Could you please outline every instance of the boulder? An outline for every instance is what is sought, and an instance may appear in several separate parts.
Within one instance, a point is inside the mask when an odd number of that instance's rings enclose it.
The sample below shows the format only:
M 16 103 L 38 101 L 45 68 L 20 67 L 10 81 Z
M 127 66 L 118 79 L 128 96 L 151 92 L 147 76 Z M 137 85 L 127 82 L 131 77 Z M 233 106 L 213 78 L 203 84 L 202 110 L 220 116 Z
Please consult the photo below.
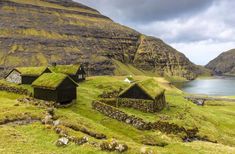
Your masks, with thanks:
M 112 139 L 111 141 L 106 141 L 101 144 L 100 145 L 101 150 L 105 151 L 109 151 L 111 152 L 116 151 L 121 153 L 126 151 L 128 150 L 128 146 L 125 144 L 119 144 L 116 140 Z
M 59 139 L 58 139 L 56 143 L 57 146 L 64 146 L 68 144 L 69 143 L 69 139 L 64 137 L 63 137 Z
M 57 121 L 53 121 L 53 125 L 56 126 L 58 126 L 60 124 L 60 120 L 55 120 Z

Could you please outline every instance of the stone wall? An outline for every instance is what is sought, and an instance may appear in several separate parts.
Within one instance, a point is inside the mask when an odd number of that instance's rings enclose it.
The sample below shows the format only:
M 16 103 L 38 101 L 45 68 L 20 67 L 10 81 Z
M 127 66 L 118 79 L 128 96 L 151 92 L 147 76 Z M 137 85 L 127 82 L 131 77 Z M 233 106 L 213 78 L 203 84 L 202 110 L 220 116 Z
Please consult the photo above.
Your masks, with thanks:
M 166 97 L 162 96 L 158 98 L 157 101 L 145 100 L 138 99 L 122 98 L 118 98 L 102 99 L 101 101 L 106 104 L 110 105 L 114 107 L 123 107 L 132 108 L 143 112 L 154 113 L 163 109 L 165 106 L 166 105 L 165 98 Z
M 118 95 L 122 90 L 123 89 L 118 90 L 120 91 L 116 90 L 109 92 L 104 92 L 98 97 L 102 98 L 100 101 L 106 104 L 110 105 L 114 107 L 123 107 L 132 108 L 143 112 L 154 113 L 161 110 L 166 106 L 166 102 L 164 93 L 163 93 L 157 97 L 156 97 L 154 101 L 152 100 L 139 99 L 127 98 L 122 98 L 118 97 Z
M 92 104 L 92 108 L 109 117 L 133 126 L 134 127 L 140 130 L 159 130 L 166 133 L 178 134 L 179 133 L 184 134 L 184 139 L 185 137 L 190 138 L 197 137 L 198 129 L 198 128 L 191 129 L 187 129 L 181 126 L 171 123 L 162 121 L 153 122 L 147 122 L 140 118 L 133 115 L 129 115 L 124 112 L 119 110 L 119 109 L 112 106 L 99 101 L 94 101 Z
M 22 78 L 20 73 L 15 70 L 14 70 L 6 77 L 6 81 L 13 83 L 20 84 L 22 83 Z
M 99 101 L 94 101 L 92 104 L 93 109 L 94 109 L 107 116 L 111 118 L 115 119 L 119 121 L 124 122 L 133 126 L 137 128 L 137 129 L 144 130 L 149 130 L 151 129 L 150 124 L 143 121 L 143 119 L 135 117 L 136 116 L 130 116 L 124 112 L 123 112 L 112 106 L 106 104 Z
M 107 98 L 99 100 L 101 102 L 114 107 L 118 107 L 117 100 L 116 98 Z
M 118 98 L 117 101 L 117 107 L 122 107 L 133 108 L 139 110 L 143 112 L 148 112 L 153 113 L 159 110 L 158 109 L 157 103 L 153 102 L 155 101 L 147 100 L 136 99 L 122 98 Z
M 117 107 L 126 107 L 135 109 L 139 110 L 143 112 L 148 112 L 153 113 L 161 110 L 166 106 L 166 102 L 164 92 L 163 94 L 158 96 L 154 101 L 148 100 L 138 99 L 122 98 L 117 98 Z
M 0 89 L 1 91 L 5 91 L 18 94 L 23 95 L 33 96 L 31 95 L 33 94 L 26 89 L 20 87 L 16 87 L 8 85 L 1 83 L 0 84 Z

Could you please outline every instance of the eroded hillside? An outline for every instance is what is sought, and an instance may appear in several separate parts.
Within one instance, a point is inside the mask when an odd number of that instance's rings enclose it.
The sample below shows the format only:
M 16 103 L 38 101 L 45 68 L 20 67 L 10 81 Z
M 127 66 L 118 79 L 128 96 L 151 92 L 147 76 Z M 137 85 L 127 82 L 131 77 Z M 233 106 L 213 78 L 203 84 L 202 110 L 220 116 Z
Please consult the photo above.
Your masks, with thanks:
M 89 70 L 89 74 L 104 75 L 109 75 L 114 74 L 117 66 L 114 61 L 118 61 L 126 65 L 130 65 L 138 69 L 161 75 L 180 76 L 191 80 L 197 76 L 197 67 L 193 64 L 182 54 L 166 44 L 159 39 L 151 37 L 145 36 L 134 30 L 116 23 L 107 17 L 102 15 L 97 11 L 84 5 L 67 0 L 60 1 L 56 0 L 0 0 L 0 65 L 4 67 L 47 65 L 49 63 L 56 62 L 61 64 L 80 63 L 85 63 Z
M 224 74 L 233 75 L 235 74 L 235 49 L 231 49 L 233 50 L 230 50 L 221 54 L 217 57 L 211 61 L 206 65 L 207 68 L 212 70 L 216 75 L 220 75 Z

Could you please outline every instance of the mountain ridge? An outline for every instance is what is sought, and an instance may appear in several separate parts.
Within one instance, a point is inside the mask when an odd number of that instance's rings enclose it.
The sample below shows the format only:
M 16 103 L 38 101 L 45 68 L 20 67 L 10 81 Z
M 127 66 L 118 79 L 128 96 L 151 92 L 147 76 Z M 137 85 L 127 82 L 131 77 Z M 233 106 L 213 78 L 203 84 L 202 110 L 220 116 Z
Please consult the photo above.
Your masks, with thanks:
M 210 69 L 215 73 L 213 74 L 220 75 L 234 75 L 235 73 L 235 49 L 231 49 L 231 50 L 226 51 L 222 53 L 214 59 L 209 62 L 206 66 L 206 68 Z
M 1 21 L 0 28 L 0 66 L 6 68 L 10 68 L 18 66 L 30 66 L 47 65 L 53 62 L 61 64 L 69 64 L 84 63 L 90 75 L 120 75 L 114 73 L 116 68 L 113 60 L 117 60 L 126 65 L 131 65 L 139 70 L 148 71 L 160 75 L 179 76 L 190 80 L 197 77 L 199 68 L 195 65 L 184 55 L 165 43 L 160 39 L 144 35 L 132 29 L 114 22 L 109 18 L 101 14 L 96 10 L 79 3 L 68 0 L 59 1 L 57 0 L 2 0 L 0 8 Z

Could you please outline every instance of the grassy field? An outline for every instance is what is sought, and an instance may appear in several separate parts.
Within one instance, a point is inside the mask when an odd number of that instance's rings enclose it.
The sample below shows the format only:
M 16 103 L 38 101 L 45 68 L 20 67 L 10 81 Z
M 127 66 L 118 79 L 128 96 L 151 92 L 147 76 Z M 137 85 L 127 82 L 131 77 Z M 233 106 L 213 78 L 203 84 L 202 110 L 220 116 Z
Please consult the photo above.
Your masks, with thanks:
M 121 88 L 125 88 L 129 85 L 122 81 L 126 78 L 123 76 L 107 77 L 103 76 L 101 77 L 89 77 L 86 82 L 81 83 L 77 90 L 78 94 L 77 102 L 68 108 L 59 108 L 55 110 L 55 115 L 64 123 L 75 124 L 95 132 L 105 134 L 109 140 L 113 138 L 119 142 L 127 144 L 129 149 L 126 153 L 135 154 L 139 154 L 143 147 L 153 151 L 154 154 L 189 154 L 206 154 L 210 153 L 217 154 L 231 154 L 235 153 L 235 103 L 221 102 L 207 102 L 205 107 L 197 106 L 183 98 L 185 94 L 176 88 L 163 78 L 159 77 L 153 79 L 157 82 L 159 86 L 167 90 L 166 97 L 169 107 L 158 113 L 153 114 L 140 112 L 132 109 L 120 108 L 124 111 L 142 118 L 147 121 L 165 121 L 189 128 L 193 128 L 198 127 L 200 136 L 206 136 L 212 141 L 218 141 L 215 143 L 200 141 L 196 141 L 188 143 L 182 142 L 181 134 L 166 134 L 157 130 L 145 131 L 138 130 L 131 126 L 106 117 L 91 108 L 91 102 L 97 99 L 99 95 L 106 91 L 110 91 Z M 50 154 L 75 153 L 88 154 L 111 153 L 101 151 L 99 148 L 87 143 L 83 145 L 79 146 L 71 142 L 67 147 L 57 147 L 55 143 L 59 137 L 52 128 L 37 122 L 26 125 L 4 124 L 0 124 L 0 153 L 8 154 L 17 153 L 35 153 Z M 26 104 L 17 102 L 17 98 L 22 98 L 27 96 L 18 95 L 0 91 L 0 123 L 7 119 L 18 119 L 29 116 L 42 119 L 45 115 L 45 109 L 30 104 Z M 146 141 L 161 144 L 161 143 L 168 144 L 164 147 L 156 146 L 148 146 L 141 144 Z M 88 135 L 68 128 L 69 134 L 80 137 Z M 89 136 L 89 143 L 93 142 L 100 143 L 104 140 L 99 140 Z M 152 77 L 138 76 L 134 76 L 134 80 L 144 80 Z M 29 90 L 31 88 L 27 86 Z

